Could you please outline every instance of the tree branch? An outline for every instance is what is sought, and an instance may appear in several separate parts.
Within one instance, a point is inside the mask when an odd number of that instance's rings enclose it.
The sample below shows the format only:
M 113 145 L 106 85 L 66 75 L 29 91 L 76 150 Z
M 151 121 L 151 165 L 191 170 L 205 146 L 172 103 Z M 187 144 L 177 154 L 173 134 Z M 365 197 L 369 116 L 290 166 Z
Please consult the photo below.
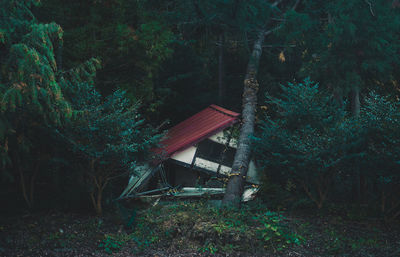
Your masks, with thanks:
M 294 45 L 264 45 L 261 47 L 270 48 L 284 48 L 289 47 L 293 48 L 297 46 L 293 44 Z
M 283 0 L 279 0 L 275 1 L 275 2 L 271 4 L 271 7 L 275 7 L 280 4 Z
M 264 35 L 267 36 L 269 35 L 280 28 L 282 26 L 278 26 L 274 28 L 267 31 L 265 31 Z
M 267 36 L 280 28 L 282 27 L 280 25 L 276 27 L 269 30 L 265 32 L 265 36 Z M 291 9 L 294 10 L 296 9 L 301 1 L 302 0 L 297 0 Z M 276 7 L 274 6 L 276 6 L 283 1 L 277 1 L 275 2 L 270 6 Z M 281 22 L 285 21 L 285 19 L 282 19 Z
M 297 0 L 292 8 L 292 10 L 295 10 L 298 6 L 300 4 L 301 0 Z
M 371 2 L 370 2 L 367 0 L 365 0 L 365 4 L 366 2 L 369 6 L 370 11 L 373 17 L 374 16 L 375 18 L 375 15 L 373 11 Z

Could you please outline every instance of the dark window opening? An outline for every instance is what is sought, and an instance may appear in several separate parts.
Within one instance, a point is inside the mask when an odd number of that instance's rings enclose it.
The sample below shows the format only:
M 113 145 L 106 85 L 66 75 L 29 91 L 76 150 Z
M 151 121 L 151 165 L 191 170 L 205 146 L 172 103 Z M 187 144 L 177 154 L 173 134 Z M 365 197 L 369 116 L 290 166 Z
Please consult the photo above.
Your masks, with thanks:
M 232 166 L 235 153 L 236 149 L 233 148 L 222 144 L 220 144 L 208 139 L 206 139 L 199 143 L 196 155 L 196 157 L 202 158 L 211 161 L 218 163 L 220 163 L 225 166 L 231 167 Z

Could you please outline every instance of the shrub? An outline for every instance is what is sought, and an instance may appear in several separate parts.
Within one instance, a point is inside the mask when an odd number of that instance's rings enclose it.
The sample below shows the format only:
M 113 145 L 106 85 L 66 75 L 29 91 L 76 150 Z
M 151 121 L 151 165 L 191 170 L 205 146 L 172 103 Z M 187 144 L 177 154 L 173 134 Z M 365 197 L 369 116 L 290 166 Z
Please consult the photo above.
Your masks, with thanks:
M 115 237 L 111 235 L 105 235 L 105 240 L 104 238 L 100 244 L 99 243 L 99 248 L 103 248 L 105 252 L 109 253 L 107 254 L 113 254 L 111 253 L 117 252 L 122 248 L 125 242 L 125 241 Z
M 309 198 L 320 208 L 327 198 L 334 179 L 342 175 L 341 170 L 348 160 L 354 157 L 350 154 L 352 138 L 357 134 L 357 127 L 351 119 L 347 118 L 344 110 L 327 94 L 319 89 L 318 84 L 307 79 L 300 83 L 290 83 L 286 86 L 281 85 L 282 93 L 279 97 L 266 96 L 266 104 L 272 107 L 274 116 L 266 115 L 261 122 L 260 131 L 257 135 L 253 137 L 255 153 L 259 162 L 271 178 L 283 185 L 288 185 L 288 182 L 293 183 L 295 188 L 302 188 Z
M 124 91 L 118 90 L 103 100 L 99 93 L 90 84 L 80 84 L 78 88 L 74 89 L 71 99 L 72 105 L 80 114 L 68 128 L 65 133 L 73 143 L 74 148 L 77 153 L 81 155 L 86 163 L 86 175 L 89 194 L 94 208 L 99 216 L 102 212 L 102 208 L 103 192 L 107 185 L 115 178 L 128 175 L 135 171 L 137 164 L 146 161 L 149 155 L 149 150 L 156 145 L 161 135 L 157 134 L 153 128 L 145 123 L 138 112 L 139 105 L 130 103 Z
M 284 218 L 282 215 L 275 212 L 268 211 L 265 213 L 254 217 L 254 219 L 261 223 L 262 227 L 259 230 L 259 234 L 263 241 L 264 241 L 265 247 L 271 246 L 275 247 L 279 251 L 280 251 L 289 246 L 294 244 L 299 245 L 304 241 L 304 238 L 290 231 L 290 229 L 285 225 Z

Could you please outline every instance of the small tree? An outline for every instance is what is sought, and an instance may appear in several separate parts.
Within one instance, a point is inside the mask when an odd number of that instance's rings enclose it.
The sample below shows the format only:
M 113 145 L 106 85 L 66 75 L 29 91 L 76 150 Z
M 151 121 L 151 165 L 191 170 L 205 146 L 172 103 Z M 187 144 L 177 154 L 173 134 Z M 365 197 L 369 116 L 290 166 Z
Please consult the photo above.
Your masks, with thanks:
M 319 90 L 318 85 L 307 79 L 302 83 L 290 83 L 286 86 L 281 86 L 282 94 L 277 98 L 267 95 L 267 104 L 276 110 L 273 117 L 266 115 L 262 121 L 260 134 L 253 138 L 255 153 L 269 175 L 277 180 L 291 180 L 301 187 L 310 199 L 321 209 L 327 197 L 334 177 L 340 175 L 340 167 L 348 157 L 348 143 L 352 128 L 350 120 L 346 118 L 344 110 L 338 107 L 336 102 L 330 97 Z
M 136 164 L 146 160 L 150 149 L 158 142 L 160 135 L 155 134 L 155 130 L 150 126 L 146 125 L 144 121 L 138 113 L 138 104 L 132 105 L 125 96 L 125 92 L 118 90 L 103 100 L 98 92 L 91 86 L 87 84 L 82 84 L 73 90 L 72 105 L 81 112 L 78 118 L 72 124 L 67 131 L 67 133 L 74 143 L 75 149 L 78 153 L 82 154 L 87 164 L 87 177 L 88 189 L 93 206 L 98 215 L 102 215 L 102 202 L 104 190 L 112 179 L 120 176 L 127 175 L 135 170 Z

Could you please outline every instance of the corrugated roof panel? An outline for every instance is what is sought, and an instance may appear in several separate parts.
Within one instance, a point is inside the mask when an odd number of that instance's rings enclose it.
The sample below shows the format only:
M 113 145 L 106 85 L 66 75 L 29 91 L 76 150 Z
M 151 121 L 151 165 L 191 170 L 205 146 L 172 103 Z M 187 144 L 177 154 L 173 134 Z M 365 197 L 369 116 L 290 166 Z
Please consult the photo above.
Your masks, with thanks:
M 215 105 L 210 105 L 209 107 L 194 115 L 178 124 L 169 130 L 164 140 L 160 143 L 162 147 L 154 150 L 155 154 L 161 155 L 161 159 L 166 159 L 175 153 L 183 150 L 214 134 L 219 132 L 237 122 L 240 114 L 236 113 Z

